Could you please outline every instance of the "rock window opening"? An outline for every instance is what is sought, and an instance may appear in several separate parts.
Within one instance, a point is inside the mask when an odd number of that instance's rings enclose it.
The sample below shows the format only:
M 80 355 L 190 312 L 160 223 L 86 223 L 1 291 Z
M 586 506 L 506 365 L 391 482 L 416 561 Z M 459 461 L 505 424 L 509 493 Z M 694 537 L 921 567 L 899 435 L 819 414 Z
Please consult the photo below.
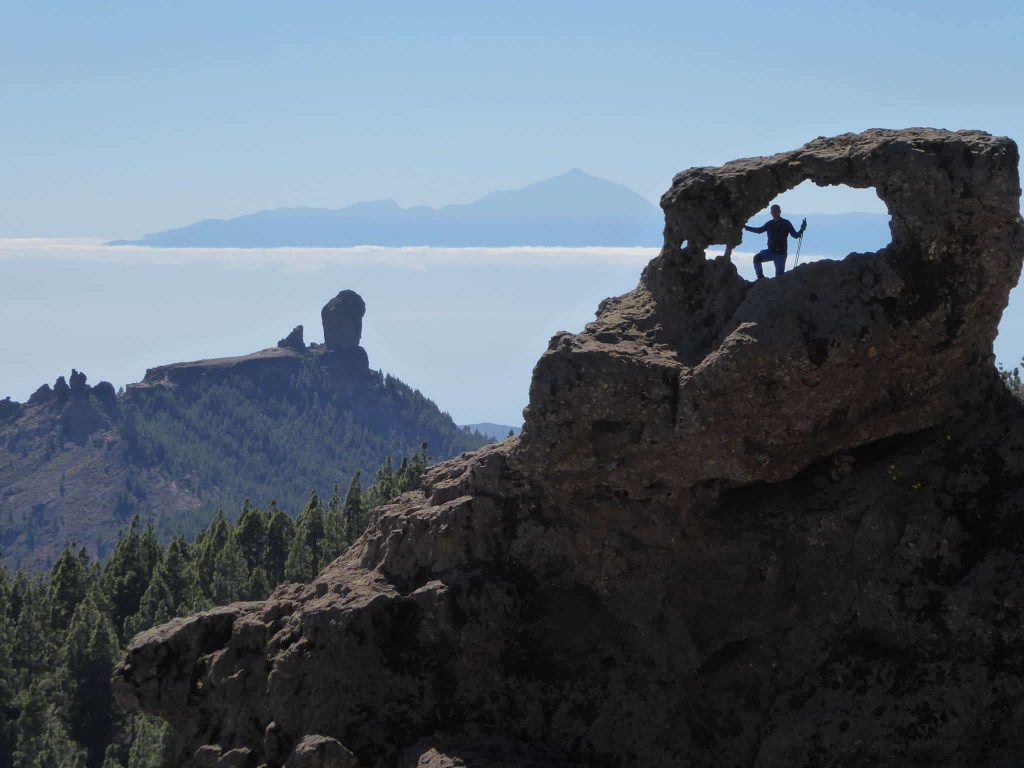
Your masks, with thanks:
M 788 219 L 798 231 L 805 217 L 809 223 L 799 254 L 799 264 L 823 260 L 840 260 L 853 253 L 867 253 L 881 250 L 891 242 L 890 225 L 891 217 L 873 188 L 855 188 L 844 185 L 820 187 L 808 180 L 774 198 L 772 202 L 780 205 L 782 218 Z M 766 248 L 767 235 L 744 232 L 742 242 L 733 248 L 731 258 L 740 274 L 747 280 L 756 279 L 752 256 Z M 760 227 L 771 219 L 770 208 L 766 207 L 751 216 L 746 223 L 752 227 Z M 796 267 L 797 241 L 789 237 L 786 272 Z M 706 253 L 708 258 L 720 257 L 726 249 L 720 244 L 711 246 Z M 775 271 L 773 263 L 768 261 L 762 265 L 765 276 L 772 279 Z

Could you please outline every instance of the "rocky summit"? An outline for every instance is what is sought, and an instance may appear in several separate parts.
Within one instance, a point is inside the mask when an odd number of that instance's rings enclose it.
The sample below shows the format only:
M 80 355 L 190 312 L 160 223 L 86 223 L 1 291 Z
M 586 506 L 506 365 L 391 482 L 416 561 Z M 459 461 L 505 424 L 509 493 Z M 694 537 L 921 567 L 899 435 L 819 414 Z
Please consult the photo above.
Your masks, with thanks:
M 1003 387 L 993 366 L 992 341 L 1024 254 L 1016 145 L 981 132 L 910 129 L 822 137 L 794 151 L 681 172 L 663 197 L 664 246 L 631 293 L 605 301 L 583 333 L 556 335 L 535 368 L 523 435 L 435 466 L 423 487 L 377 510 L 365 535 L 311 584 L 282 587 L 266 602 L 229 605 L 158 627 L 135 638 L 114 677 L 120 702 L 171 722 L 181 766 L 347 766 L 414 768 L 461 766 L 1010 766 L 1024 761 L 1024 411 Z M 781 192 L 806 181 L 874 188 L 892 213 L 892 243 L 879 252 L 802 265 L 777 279 L 748 284 L 725 255 L 709 260 L 706 248 L 739 243 L 742 224 Z

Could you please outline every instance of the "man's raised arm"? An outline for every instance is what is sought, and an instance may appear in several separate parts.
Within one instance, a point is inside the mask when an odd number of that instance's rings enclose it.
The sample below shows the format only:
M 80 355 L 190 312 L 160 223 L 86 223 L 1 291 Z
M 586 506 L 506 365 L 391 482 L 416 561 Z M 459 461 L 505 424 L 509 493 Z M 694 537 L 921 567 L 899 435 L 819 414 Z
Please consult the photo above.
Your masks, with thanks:
M 748 232 L 760 234 L 765 232 L 767 228 L 767 224 L 760 227 L 752 227 L 744 225 L 743 229 Z

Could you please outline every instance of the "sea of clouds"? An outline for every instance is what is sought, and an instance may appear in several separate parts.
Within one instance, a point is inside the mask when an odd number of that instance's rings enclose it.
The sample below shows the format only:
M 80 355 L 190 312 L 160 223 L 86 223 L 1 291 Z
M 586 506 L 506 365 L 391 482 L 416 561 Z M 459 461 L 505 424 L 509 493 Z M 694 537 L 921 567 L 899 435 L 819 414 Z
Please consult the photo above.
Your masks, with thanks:
M 105 378 L 118 386 L 140 380 L 148 367 L 172 362 L 242 354 L 273 345 L 297 324 L 304 324 L 306 341 L 321 340 L 319 308 L 341 289 L 356 289 L 367 302 L 363 342 L 373 367 L 398 376 L 431 397 L 461 423 L 488 421 L 516 425 L 520 420 L 533 366 L 555 331 L 582 329 L 602 299 L 633 289 L 645 264 L 659 252 L 654 248 L 484 248 L 388 247 L 240 249 L 236 248 L 159 248 L 108 245 L 92 239 L 0 239 L 0 382 L 0 393 L 23 401 L 36 387 L 76 368 L 87 371 L 92 382 Z M 1008 368 L 1018 363 L 1024 347 L 1019 329 L 1024 327 L 1020 288 L 1012 296 L 996 346 L 998 360 Z M 733 261 L 746 279 L 754 278 L 750 252 L 733 252 Z M 801 262 L 818 260 L 816 255 L 801 254 Z

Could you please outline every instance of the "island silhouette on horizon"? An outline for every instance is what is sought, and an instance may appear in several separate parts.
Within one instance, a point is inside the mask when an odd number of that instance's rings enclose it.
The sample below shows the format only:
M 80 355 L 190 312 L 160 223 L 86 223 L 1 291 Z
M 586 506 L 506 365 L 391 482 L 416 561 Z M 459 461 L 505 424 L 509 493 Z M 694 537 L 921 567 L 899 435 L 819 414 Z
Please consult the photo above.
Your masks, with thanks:
M 340 208 L 288 207 L 269 209 L 230 219 L 207 219 L 186 226 L 148 234 L 138 240 L 115 240 L 108 244 L 159 247 L 224 247 L 239 248 L 383 246 L 472 247 L 657 247 L 661 245 L 663 221 L 660 208 L 626 186 L 575 169 L 516 190 L 492 192 L 475 201 L 436 208 L 425 206 L 403 207 L 392 199 L 362 202 Z M 815 214 L 810 226 L 818 255 L 843 256 L 854 250 L 880 248 L 889 238 L 888 217 L 882 213 Z

